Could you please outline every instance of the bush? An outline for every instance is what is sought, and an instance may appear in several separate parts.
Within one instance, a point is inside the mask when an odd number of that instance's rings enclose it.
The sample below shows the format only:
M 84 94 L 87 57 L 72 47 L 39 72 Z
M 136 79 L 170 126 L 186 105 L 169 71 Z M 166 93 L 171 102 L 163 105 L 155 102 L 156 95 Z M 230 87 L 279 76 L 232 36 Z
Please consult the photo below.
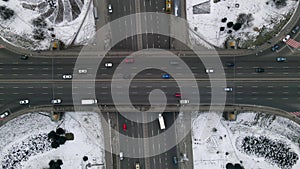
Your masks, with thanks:
M 14 11 L 10 9 L 5 6 L 0 6 L 0 14 L 1 18 L 5 20 L 9 19 L 14 15 Z
M 41 29 L 34 29 L 33 32 L 33 38 L 37 40 L 44 40 L 46 38 L 45 35 L 44 31 Z
M 55 131 L 52 130 L 52 131 L 48 133 L 48 139 L 53 139 L 54 138 L 56 134 Z
M 236 31 L 237 31 L 241 28 L 242 24 L 241 23 L 237 23 L 233 25 L 233 29 Z
M 58 148 L 60 145 L 58 142 L 54 141 L 51 143 L 51 147 L 54 148 Z
M 58 143 L 62 145 L 63 144 L 66 142 L 66 137 L 64 136 L 60 136 L 57 141 L 58 141 Z
M 65 134 L 65 130 L 61 128 L 57 128 L 56 130 L 56 134 L 62 135 Z
M 45 28 L 47 25 L 46 21 L 42 18 L 41 17 L 37 17 L 39 18 L 36 18 L 32 20 L 32 24 L 36 27 L 41 28 Z

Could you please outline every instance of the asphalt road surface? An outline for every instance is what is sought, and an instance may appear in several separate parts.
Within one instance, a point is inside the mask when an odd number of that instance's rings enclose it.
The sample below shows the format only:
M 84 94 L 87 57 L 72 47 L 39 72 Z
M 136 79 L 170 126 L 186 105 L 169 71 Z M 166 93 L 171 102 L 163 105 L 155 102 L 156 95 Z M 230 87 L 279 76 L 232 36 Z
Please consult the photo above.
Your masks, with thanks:
M 105 68 L 104 63 L 109 61 L 113 62 L 115 68 L 120 63 L 121 59 L 107 59 L 102 62 L 97 70 L 92 67 L 82 67 L 88 69 L 88 74 L 78 74 L 76 69 L 74 75 L 78 80 L 72 85 L 72 80 L 66 80 L 62 79 L 62 74 L 72 74 L 74 68 L 75 59 L 68 58 L 58 59 L 59 58 L 52 59 L 30 58 L 26 61 L 22 60 L 16 55 L 1 49 L 0 72 L 0 99 L 1 111 L 9 107 L 12 111 L 16 108 L 23 108 L 18 104 L 18 100 L 28 98 L 31 102 L 31 106 L 42 104 L 49 104 L 52 98 L 60 98 L 63 100 L 62 104 L 72 104 L 72 89 L 73 91 L 73 96 L 78 96 L 74 103 L 78 104 L 80 98 L 88 98 L 92 97 L 93 91 L 93 86 L 88 84 L 93 78 L 91 72 L 97 71 L 95 92 L 98 99 L 104 104 L 108 104 L 112 102 L 110 93 L 111 89 L 110 78 L 114 72 L 114 68 Z M 234 67 L 224 67 L 225 73 L 227 80 L 227 86 L 216 86 L 219 93 L 224 93 L 224 87 L 232 87 L 234 92 L 227 92 L 227 103 L 241 103 L 258 104 L 277 107 L 290 111 L 299 111 L 300 91 L 299 79 L 300 75 L 299 57 L 291 56 L 286 56 L 287 62 L 280 63 L 275 61 L 276 56 L 271 55 L 263 57 L 242 57 L 236 58 L 230 57 L 222 59 L 224 65 L 228 62 L 236 63 Z M 148 95 L 154 89 L 161 89 L 166 95 L 168 99 L 168 103 L 177 103 L 179 99 L 174 96 L 175 92 L 179 92 L 178 84 L 171 79 L 161 79 L 164 72 L 156 69 L 150 69 L 137 74 L 130 74 L 131 78 L 135 77 L 136 81 L 131 82 L 129 94 L 133 103 L 139 104 L 148 102 Z M 182 58 L 190 68 L 197 80 L 201 98 L 201 103 L 210 103 L 211 86 L 204 67 L 198 59 L 190 58 Z M 125 64 L 119 66 L 120 72 L 114 74 L 119 80 L 113 88 L 120 96 L 128 94 L 125 92 L 127 79 L 125 79 L 128 74 L 123 70 L 127 69 L 134 72 L 139 66 L 137 57 L 135 63 Z M 176 80 L 188 81 L 187 76 L 181 72 L 185 69 L 182 62 L 177 65 L 170 65 L 170 58 L 153 58 L 153 65 L 156 62 L 166 62 L 165 66 L 160 67 L 167 72 L 172 71 L 172 75 L 177 77 Z M 266 70 L 262 73 L 257 73 L 253 70 L 257 67 L 261 67 Z M 187 98 L 191 98 L 198 93 L 181 93 Z M 218 68 L 214 68 L 215 70 L 214 74 L 218 74 Z M 86 59 L 87 64 L 94 60 Z M 83 95 L 79 91 L 87 91 Z M 191 87 L 197 89 L 196 85 Z

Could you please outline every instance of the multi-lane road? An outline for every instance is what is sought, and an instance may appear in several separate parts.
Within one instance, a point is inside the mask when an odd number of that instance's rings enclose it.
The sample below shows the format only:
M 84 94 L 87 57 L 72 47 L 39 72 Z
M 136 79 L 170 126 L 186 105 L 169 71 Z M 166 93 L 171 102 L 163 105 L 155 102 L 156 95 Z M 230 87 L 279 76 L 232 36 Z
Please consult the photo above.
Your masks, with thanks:
M 86 74 L 78 75 L 76 70 L 74 70 L 75 58 L 56 58 L 52 59 L 38 58 L 30 58 L 26 61 L 22 60 L 17 56 L 1 49 L 3 55 L 0 64 L 0 77 L 1 81 L 0 92 L 0 99 L 1 111 L 7 107 L 16 108 L 22 108 L 18 104 L 18 100 L 25 98 L 30 99 L 31 105 L 48 104 L 52 98 L 60 98 L 63 100 L 62 104 L 72 104 L 72 96 L 77 97 L 85 97 L 87 98 L 93 94 L 89 92 L 84 96 L 79 96 L 80 86 L 85 90 L 91 90 L 92 87 L 88 85 L 80 85 L 93 78 L 92 74 L 88 74 L 94 69 L 91 67 L 85 67 L 90 71 Z M 228 87 L 233 87 L 233 92 L 227 92 L 227 103 L 237 104 L 242 103 L 259 104 L 281 108 L 290 111 L 295 111 L 299 110 L 300 92 L 299 78 L 300 74 L 299 58 L 294 56 L 287 56 L 287 62 L 275 62 L 276 56 L 271 55 L 262 57 L 230 57 L 222 58 L 223 65 L 227 62 L 232 62 L 236 65 L 233 67 L 224 67 L 226 80 Z M 176 104 L 179 100 L 173 95 L 180 90 L 173 79 L 161 79 L 162 71 L 154 69 L 149 69 L 137 74 L 130 74 L 131 78 L 135 75 L 135 79 L 130 86 L 129 94 L 132 98 L 132 102 L 137 104 L 148 103 L 148 95 L 154 89 L 161 89 L 166 94 L 169 103 Z M 119 81 L 115 87 L 111 88 L 110 79 L 114 72 L 114 68 L 104 68 L 104 62 L 111 61 L 116 68 L 122 59 L 107 59 L 102 62 L 97 72 L 95 89 L 97 98 L 101 98 L 100 103 L 107 104 L 112 103 L 111 90 L 117 91 L 119 95 L 128 95 L 121 89 L 126 87 L 124 81 L 127 74 L 118 73 Z M 198 59 L 191 57 L 187 57 L 182 59 L 190 68 L 197 81 L 200 93 L 201 103 L 210 103 L 211 87 L 208 76 L 205 72 L 205 68 Z M 153 62 L 164 62 L 167 64 L 161 68 L 168 72 L 169 70 L 173 76 L 177 76 L 176 80 L 186 81 L 186 75 L 182 73 L 184 68 L 182 64 L 174 65 L 170 65 L 170 58 L 153 58 Z M 75 71 L 74 76 L 80 79 L 72 87 L 72 80 L 66 80 L 62 79 L 62 74 L 71 74 Z M 136 63 L 124 64 L 118 69 L 126 68 L 135 71 L 139 66 L 136 59 Z M 265 73 L 256 73 L 254 69 L 260 67 L 265 69 Z M 191 98 L 197 94 L 193 90 L 193 93 L 181 93 Z M 218 92 L 224 92 L 222 89 L 227 86 L 217 86 L 221 90 Z

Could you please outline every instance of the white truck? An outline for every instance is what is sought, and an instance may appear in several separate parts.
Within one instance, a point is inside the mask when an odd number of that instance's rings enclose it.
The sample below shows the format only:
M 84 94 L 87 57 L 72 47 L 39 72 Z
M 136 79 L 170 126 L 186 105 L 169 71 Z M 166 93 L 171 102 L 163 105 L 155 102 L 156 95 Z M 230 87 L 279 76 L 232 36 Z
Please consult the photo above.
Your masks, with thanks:
M 165 129 L 165 125 L 163 116 L 161 115 L 163 114 L 159 114 L 158 120 L 159 120 L 160 129 L 163 130 Z
M 97 104 L 98 103 L 97 99 L 82 99 L 81 102 L 82 105 L 86 105 Z

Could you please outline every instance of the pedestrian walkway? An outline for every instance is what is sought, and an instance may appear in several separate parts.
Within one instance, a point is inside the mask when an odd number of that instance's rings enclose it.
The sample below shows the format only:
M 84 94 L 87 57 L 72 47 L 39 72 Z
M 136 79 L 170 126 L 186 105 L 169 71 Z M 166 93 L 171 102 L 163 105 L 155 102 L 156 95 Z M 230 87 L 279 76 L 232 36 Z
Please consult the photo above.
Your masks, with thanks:
M 295 40 L 290 38 L 286 43 L 288 45 L 292 47 L 298 49 L 296 48 L 300 48 L 300 42 L 299 42 Z
M 300 117 L 300 112 L 289 112 L 290 114 Z

